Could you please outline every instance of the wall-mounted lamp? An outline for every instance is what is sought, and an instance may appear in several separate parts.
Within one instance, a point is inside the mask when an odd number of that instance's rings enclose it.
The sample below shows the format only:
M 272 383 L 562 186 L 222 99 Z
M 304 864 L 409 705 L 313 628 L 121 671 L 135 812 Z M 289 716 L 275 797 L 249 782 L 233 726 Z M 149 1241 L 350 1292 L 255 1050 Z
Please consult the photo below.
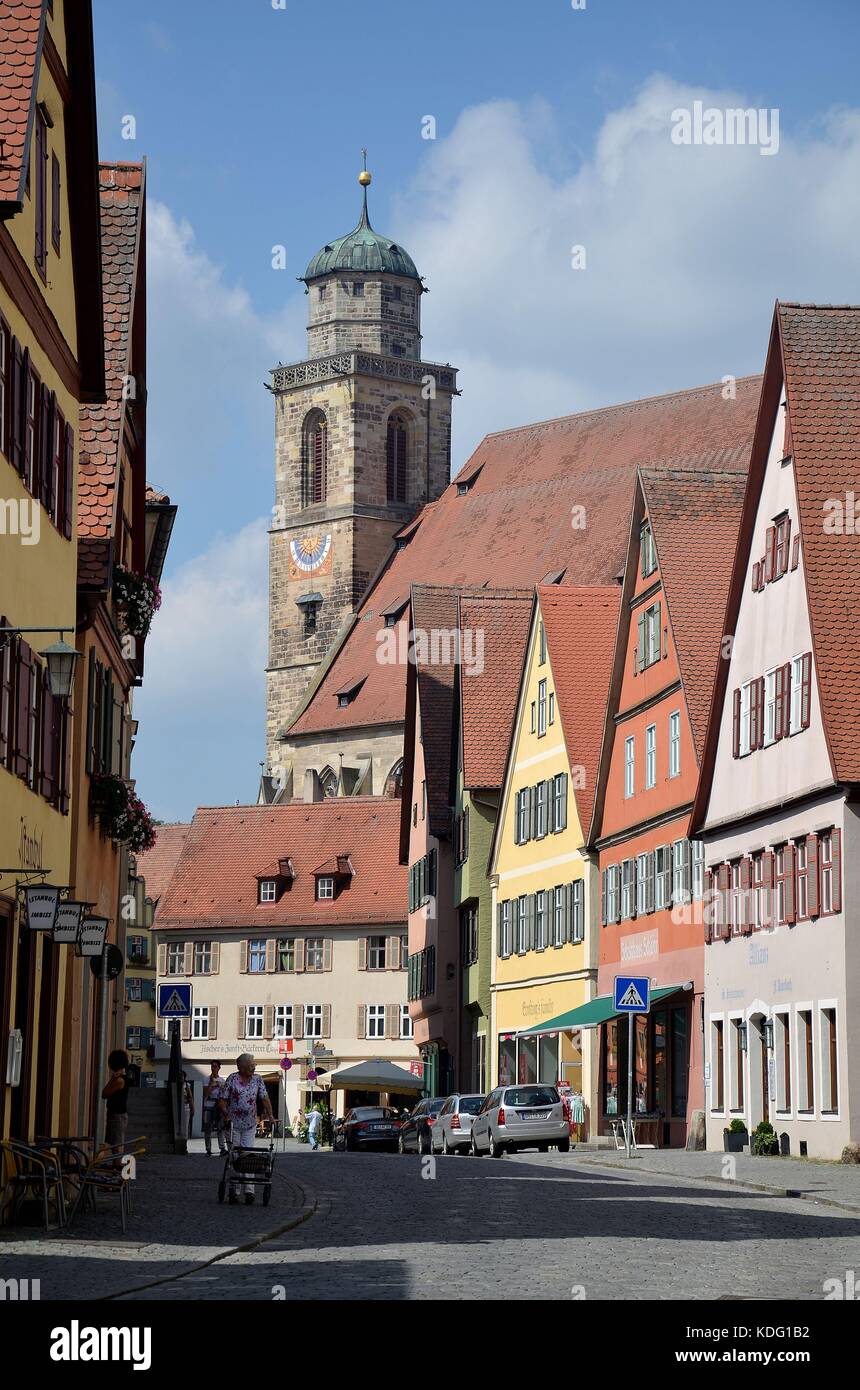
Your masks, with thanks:
M 70 646 L 63 640 L 65 629 L 56 627 L 40 628 L 27 628 L 4 626 L 0 628 L 0 634 L 6 634 L 6 640 L 0 640 L 0 651 L 5 646 L 9 636 L 26 634 L 57 632 L 59 640 L 47 647 L 40 655 L 46 660 L 50 693 L 54 698 L 61 699 L 67 698 L 72 690 L 76 664 L 79 654 L 76 649 Z
M 767 1019 L 764 1024 L 763 1034 L 766 1048 L 772 1051 L 774 1048 L 774 1027 L 773 1020 Z
M 748 1050 L 748 1026 L 745 1022 L 741 1022 L 738 1026 L 738 1034 L 740 1050 L 745 1054 Z

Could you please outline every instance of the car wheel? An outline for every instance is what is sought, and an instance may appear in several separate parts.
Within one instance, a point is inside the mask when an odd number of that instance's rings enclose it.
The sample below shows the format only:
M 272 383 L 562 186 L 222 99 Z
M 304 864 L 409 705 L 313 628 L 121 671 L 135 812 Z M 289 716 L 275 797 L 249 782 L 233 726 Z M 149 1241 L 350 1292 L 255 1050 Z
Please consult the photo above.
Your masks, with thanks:
M 417 1138 L 417 1152 L 419 1156 L 423 1156 L 430 1151 L 430 1140 L 429 1136 L 419 1131 Z
M 400 1135 L 398 1141 L 398 1148 L 397 1150 L 400 1155 L 405 1155 L 405 1147 L 403 1135 Z
M 442 1154 L 446 1156 L 450 1156 L 451 1152 L 447 1139 L 447 1135 L 443 1133 L 442 1139 L 441 1150 Z
M 489 1156 L 495 1159 L 501 1158 L 504 1152 L 504 1148 L 494 1137 L 491 1130 L 488 1132 L 489 1152 Z
M 570 1149 L 570 1137 L 560 1140 L 557 1146 L 559 1153 L 569 1153 Z

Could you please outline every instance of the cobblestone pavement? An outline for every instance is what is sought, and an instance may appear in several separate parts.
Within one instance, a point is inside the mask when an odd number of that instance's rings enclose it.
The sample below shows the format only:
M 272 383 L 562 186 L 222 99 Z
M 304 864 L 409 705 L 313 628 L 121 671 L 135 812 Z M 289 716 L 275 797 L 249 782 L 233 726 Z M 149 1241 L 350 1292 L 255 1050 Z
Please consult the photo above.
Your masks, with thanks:
M 620 1156 L 522 1154 L 499 1161 L 462 1157 L 427 1160 L 412 1156 L 315 1153 L 293 1143 L 276 1164 L 276 1185 L 271 1207 L 220 1207 L 215 1200 L 218 1160 L 196 1155 L 150 1160 L 141 1170 L 134 1217 L 123 1240 L 116 1213 L 99 1212 L 74 1233 L 0 1240 L 0 1277 L 41 1278 L 43 1298 L 118 1298 L 172 1300 L 505 1299 L 822 1299 L 824 1282 L 860 1270 L 860 1212 L 755 1191 L 719 1177 L 721 1155 L 688 1155 L 684 1171 L 669 1175 L 650 1170 L 664 1154 L 643 1156 L 625 1169 Z M 807 1188 L 815 1178 L 842 1183 L 826 1165 L 803 1165 Z M 779 1164 L 776 1185 L 786 1188 L 785 1169 Z

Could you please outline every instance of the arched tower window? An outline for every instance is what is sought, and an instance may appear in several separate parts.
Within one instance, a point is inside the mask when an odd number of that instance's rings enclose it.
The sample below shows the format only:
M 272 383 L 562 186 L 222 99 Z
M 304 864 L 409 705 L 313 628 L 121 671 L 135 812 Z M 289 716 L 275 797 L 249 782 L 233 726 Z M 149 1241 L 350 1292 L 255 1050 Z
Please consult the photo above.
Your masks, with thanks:
M 306 419 L 304 429 L 304 449 L 302 491 L 303 507 L 325 501 L 327 486 L 327 463 L 328 447 L 326 418 L 321 411 L 315 410 Z
M 328 798 L 337 796 L 338 779 L 337 775 L 330 766 L 325 766 L 319 774 L 320 782 L 324 797 Z
M 403 774 L 403 759 L 400 759 L 392 768 L 387 776 L 383 793 L 385 797 L 398 799 L 402 796 Z
M 407 501 L 407 471 L 409 428 L 408 420 L 402 412 L 394 412 L 389 419 L 387 431 L 387 498 L 389 502 L 401 503 Z

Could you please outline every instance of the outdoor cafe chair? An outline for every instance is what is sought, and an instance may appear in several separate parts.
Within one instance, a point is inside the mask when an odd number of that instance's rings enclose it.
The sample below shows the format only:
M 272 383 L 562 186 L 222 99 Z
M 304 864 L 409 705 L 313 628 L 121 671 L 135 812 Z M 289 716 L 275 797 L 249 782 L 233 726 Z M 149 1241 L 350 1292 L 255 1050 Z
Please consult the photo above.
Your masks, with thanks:
M 3 1167 L 10 1172 L 6 1183 L 11 1191 L 10 1214 L 10 1225 L 14 1221 L 28 1195 L 41 1201 L 46 1233 L 50 1228 L 50 1206 L 55 1207 L 57 1228 L 63 1228 L 67 1219 L 63 1173 L 56 1154 L 13 1140 L 0 1141 L 0 1152 L 4 1157 Z
M 125 1170 L 124 1160 L 130 1158 L 136 1159 L 145 1152 L 139 1138 L 123 1145 L 101 1147 L 88 1161 L 84 1170 L 75 1181 L 79 1189 L 68 1218 L 70 1225 L 83 1204 L 89 1205 L 92 1210 L 96 1210 L 96 1198 L 99 1193 L 106 1196 L 118 1196 L 122 1229 L 125 1234 L 127 1216 L 133 1212 L 131 1181 Z

